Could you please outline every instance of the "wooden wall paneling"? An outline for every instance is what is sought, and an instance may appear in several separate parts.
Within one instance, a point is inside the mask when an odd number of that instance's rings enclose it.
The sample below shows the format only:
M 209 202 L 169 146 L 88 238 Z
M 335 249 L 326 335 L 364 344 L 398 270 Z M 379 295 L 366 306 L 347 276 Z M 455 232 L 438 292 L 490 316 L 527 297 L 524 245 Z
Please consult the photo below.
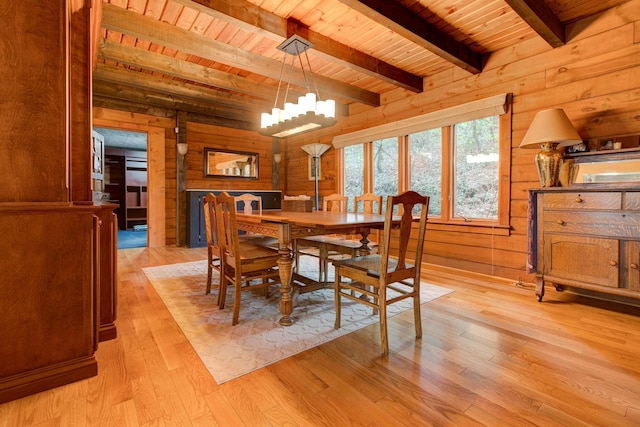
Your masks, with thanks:
M 91 60 L 90 56 L 91 48 L 91 11 L 84 0 L 69 0 L 69 23 L 70 27 L 69 38 L 70 45 L 68 98 L 69 106 L 69 150 L 71 170 L 70 177 L 70 201 L 88 203 L 93 201 L 92 184 L 92 163 L 91 134 L 92 130 L 91 121 Z
M 0 16 L 10 17 L 0 28 L 0 36 L 6 45 L 5 52 L 11 52 L 10 60 L 0 61 L 0 82 L 3 88 L 3 94 L 0 106 L 0 123 L 3 129 L 0 156 L 0 162 L 4 165 L 0 169 L 0 202 L 68 202 L 67 128 L 68 118 L 65 101 L 67 95 L 66 62 L 69 54 L 66 43 L 66 2 L 51 2 L 25 1 L 18 7 L 10 2 L 0 2 Z M 34 29 L 27 32 L 25 28 Z
M 94 355 L 96 322 L 97 284 L 93 277 L 94 247 L 94 206 L 77 207 L 69 206 L 34 206 L 27 204 L 0 207 L 0 254 L 0 271 L 4 272 L 0 289 L 0 328 L 3 332 L 0 347 L 0 403 L 97 374 L 97 365 Z
M 191 189 L 268 190 L 272 190 L 272 174 L 273 154 L 271 138 L 265 137 L 252 132 L 197 123 L 189 122 L 187 135 L 190 146 L 190 151 L 187 155 L 187 188 Z M 218 148 L 228 150 L 254 152 L 258 154 L 258 179 L 224 178 L 204 177 L 204 148 Z M 189 156 L 191 150 L 193 146 L 193 154 Z

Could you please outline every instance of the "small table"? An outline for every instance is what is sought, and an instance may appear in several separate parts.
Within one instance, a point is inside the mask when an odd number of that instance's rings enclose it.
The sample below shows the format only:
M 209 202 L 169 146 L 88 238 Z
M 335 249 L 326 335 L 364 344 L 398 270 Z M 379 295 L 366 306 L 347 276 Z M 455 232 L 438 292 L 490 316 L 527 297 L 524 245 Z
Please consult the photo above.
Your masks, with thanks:
M 292 239 L 316 235 L 333 234 L 361 234 L 362 252 L 368 252 L 368 236 L 371 229 L 383 229 L 386 215 L 378 214 L 331 212 L 320 211 L 306 212 L 263 211 L 262 215 L 258 213 L 246 214 L 238 212 L 236 218 L 238 229 L 278 238 L 278 249 L 281 257 L 278 262 L 281 285 L 280 312 L 282 316 L 279 322 L 286 327 L 293 324 L 291 316 L 293 306 L 291 281 L 292 277 L 293 257 L 291 246 Z

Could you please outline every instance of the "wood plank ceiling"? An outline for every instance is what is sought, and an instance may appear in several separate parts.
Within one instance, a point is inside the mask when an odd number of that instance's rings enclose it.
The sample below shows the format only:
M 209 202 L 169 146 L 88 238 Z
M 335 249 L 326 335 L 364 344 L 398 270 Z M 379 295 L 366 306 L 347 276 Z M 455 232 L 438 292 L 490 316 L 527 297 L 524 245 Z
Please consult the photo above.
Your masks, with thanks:
M 102 5 L 101 29 L 93 80 L 94 106 L 172 117 L 179 111 L 188 112 L 189 120 L 251 130 L 258 130 L 260 112 L 269 111 L 274 103 L 284 55 L 276 46 L 294 33 L 314 43 L 308 55 L 320 96 L 336 98 L 338 114 L 347 116 L 351 106 L 379 106 L 383 94 L 399 89 L 413 93 L 422 92 L 425 79 L 455 66 L 469 73 L 480 73 L 491 53 L 533 37 L 541 37 L 553 48 L 565 44 L 565 26 L 571 22 L 621 4 L 624 0 L 233 0 L 105 0 Z M 298 94 L 306 91 L 305 79 L 297 62 L 291 77 L 292 91 Z

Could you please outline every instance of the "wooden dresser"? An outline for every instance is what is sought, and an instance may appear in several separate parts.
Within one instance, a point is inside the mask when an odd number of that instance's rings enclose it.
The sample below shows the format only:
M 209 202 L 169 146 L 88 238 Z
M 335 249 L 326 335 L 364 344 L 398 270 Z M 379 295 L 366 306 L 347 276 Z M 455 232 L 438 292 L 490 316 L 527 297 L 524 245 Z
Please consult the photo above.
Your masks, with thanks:
M 617 186 L 603 185 L 591 186 L 587 185 L 573 187 L 530 190 L 530 265 L 537 278 L 536 294 L 539 300 L 543 298 L 546 285 L 552 285 L 561 291 L 565 286 L 589 290 L 603 296 L 608 295 L 620 300 L 640 299 L 640 185 L 627 185 Z

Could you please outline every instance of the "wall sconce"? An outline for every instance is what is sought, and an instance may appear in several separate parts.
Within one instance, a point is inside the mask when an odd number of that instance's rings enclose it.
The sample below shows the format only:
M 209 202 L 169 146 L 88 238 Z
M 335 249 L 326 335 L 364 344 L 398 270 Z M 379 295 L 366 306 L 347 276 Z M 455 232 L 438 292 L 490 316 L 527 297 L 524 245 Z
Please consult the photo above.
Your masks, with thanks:
M 186 155 L 188 151 L 188 144 L 186 143 L 177 143 L 177 150 L 180 155 Z
M 277 164 L 279 164 L 281 161 L 281 154 L 279 153 L 277 153 L 273 155 L 273 161 Z

